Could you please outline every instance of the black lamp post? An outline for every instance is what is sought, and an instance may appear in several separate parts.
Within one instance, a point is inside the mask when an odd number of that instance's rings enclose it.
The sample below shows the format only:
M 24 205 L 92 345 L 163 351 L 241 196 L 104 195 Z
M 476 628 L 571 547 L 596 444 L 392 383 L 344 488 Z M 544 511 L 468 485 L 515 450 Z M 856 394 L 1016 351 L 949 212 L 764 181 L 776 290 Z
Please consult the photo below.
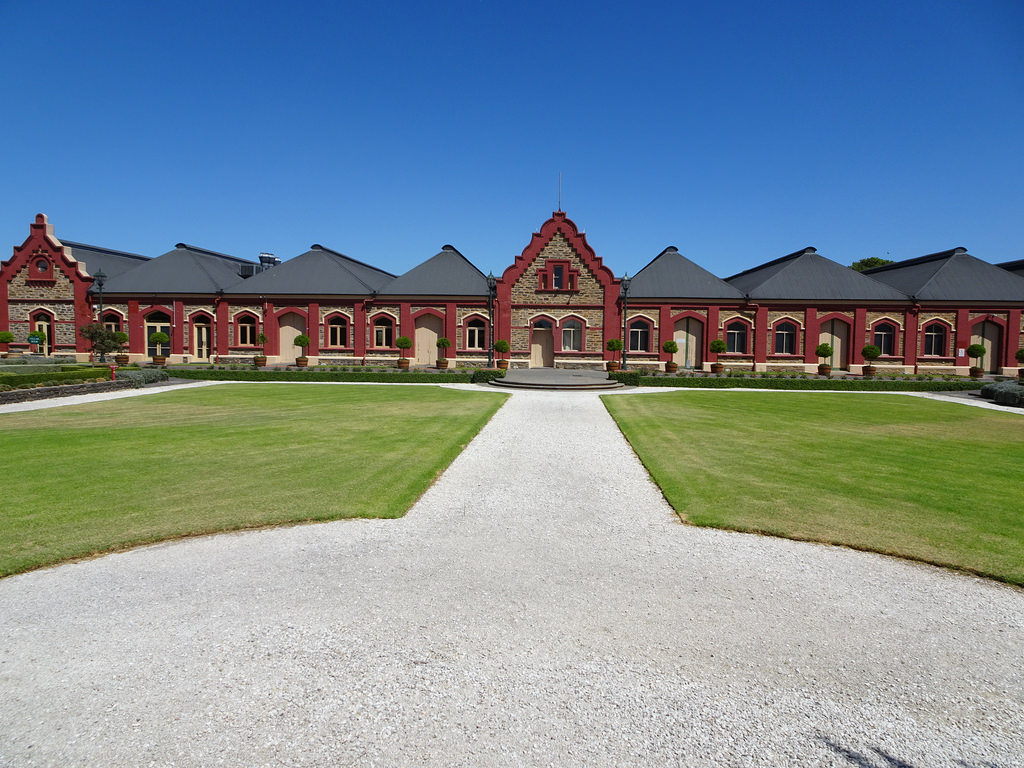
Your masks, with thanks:
M 488 297 L 489 325 L 488 360 L 488 368 L 494 368 L 494 303 L 496 295 L 496 280 L 492 271 L 487 275 Z
M 94 284 L 97 288 L 99 308 L 99 324 L 105 329 L 103 322 L 103 287 L 107 277 L 101 268 L 94 276 Z M 101 348 L 100 359 L 100 363 L 105 363 L 105 353 Z
M 629 346 L 628 323 L 628 298 L 631 281 L 627 274 L 622 278 L 621 285 L 623 304 L 623 341 L 621 363 L 622 370 L 625 371 L 627 362 L 627 351 Z

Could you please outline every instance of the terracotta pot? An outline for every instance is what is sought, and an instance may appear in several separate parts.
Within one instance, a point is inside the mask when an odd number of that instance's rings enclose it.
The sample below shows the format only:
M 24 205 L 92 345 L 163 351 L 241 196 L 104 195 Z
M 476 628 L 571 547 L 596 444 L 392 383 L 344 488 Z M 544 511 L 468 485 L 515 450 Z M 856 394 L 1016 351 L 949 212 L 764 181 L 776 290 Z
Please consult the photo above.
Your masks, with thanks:
M 830 376 L 832 370 L 832 366 L 825 364 L 818 364 L 818 376 Z
M 721 363 L 710 363 L 711 374 L 721 374 L 724 369 L 724 365 Z
M 447 369 L 449 364 L 448 359 L 444 358 L 439 358 L 436 362 L 437 369 Z
M 621 366 L 620 361 L 609 360 L 606 365 L 608 372 L 616 372 L 620 370 Z
M 296 366 L 301 367 L 308 367 L 308 358 L 304 357 L 298 357 L 295 362 Z
M 128 354 L 116 354 L 115 357 L 115 363 L 118 365 L 126 365 L 130 362 L 130 358 Z
M 397 366 L 400 369 L 406 370 L 410 367 L 410 362 L 408 358 L 403 358 L 398 359 Z
M 864 365 L 862 371 L 862 375 L 865 377 L 873 377 L 876 373 L 876 367 L 872 365 Z
M 976 367 L 970 367 L 969 374 L 971 378 L 978 379 L 982 377 L 984 372 L 982 368 Z
M 157 366 L 164 366 L 166 363 L 166 356 L 156 355 L 152 357 L 153 364 Z
M 266 366 L 267 362 L 267 357 L 258 355 L 259 356 L 254 356 L 253 362 L 255 367 L 261 367 Z
M 506 359 L 500 359 L 496 361 L 497 368 L 500 370 L 507 370 L 509 366 L 509 361 Z
M 677 372 L 678 368 L 678 364 L 670 361 L 665 363 L 665 371 L 668 373 L 673 373 Z

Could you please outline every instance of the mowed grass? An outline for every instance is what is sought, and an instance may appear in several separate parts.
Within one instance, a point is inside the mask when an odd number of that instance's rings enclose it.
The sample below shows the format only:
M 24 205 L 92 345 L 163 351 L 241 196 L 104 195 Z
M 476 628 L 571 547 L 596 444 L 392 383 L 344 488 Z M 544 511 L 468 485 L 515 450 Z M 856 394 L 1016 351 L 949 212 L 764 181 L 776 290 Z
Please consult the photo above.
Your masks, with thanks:
M 790 538 L 840 544 L 958 568 L 1024 586 L 1024 416 L 895 395 L 691 391 L 639 396 L 605 396 L 605 404 L 674 509 L 695 525 L 767 533 Z
M 423 387 L 283 385 L 225 385 L 17 414 L 0 415 L 0 454 L 3 466 L 3 501 L 0 510 L 0 576 L 72 559 L 176 537 L 277 524 L 356 517 L 397 517 L 403 515 L 505 401 L 502 395 Z

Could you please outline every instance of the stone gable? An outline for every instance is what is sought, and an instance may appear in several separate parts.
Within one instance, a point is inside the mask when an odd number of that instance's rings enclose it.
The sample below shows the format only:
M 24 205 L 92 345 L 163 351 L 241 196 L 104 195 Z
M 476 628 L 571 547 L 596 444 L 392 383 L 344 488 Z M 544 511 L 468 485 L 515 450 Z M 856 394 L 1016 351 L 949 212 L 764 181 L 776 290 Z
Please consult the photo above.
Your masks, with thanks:
M 511 288 L 511 296 L 513 304 L 554 305 L 568 306 L 581 305 L 604 305 L 604 290 L 595 275 L 561 232 L 554 235 Z M 538 291 L 538 273 L 544 269 L 548 259 L 563 260 L 569 262 L 571 269 L 578 272 L 577 290 L 572 292 L 562 291 Z

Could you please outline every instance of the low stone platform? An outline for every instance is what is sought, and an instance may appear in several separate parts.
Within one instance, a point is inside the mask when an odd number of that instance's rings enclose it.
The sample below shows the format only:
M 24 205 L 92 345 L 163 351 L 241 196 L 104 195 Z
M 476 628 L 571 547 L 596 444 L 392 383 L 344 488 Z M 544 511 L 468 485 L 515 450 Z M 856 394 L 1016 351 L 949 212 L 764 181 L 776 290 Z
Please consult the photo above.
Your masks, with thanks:
M 624 387 L 622 383 L 608 378 L 608 372 L 582 369 L 532 368 L 530 369 L 509 369 L 504 378 L 496 379 L 489 382 L 490 386 L 509 389 L 582 391 L 595 391 L 617 389 Z

